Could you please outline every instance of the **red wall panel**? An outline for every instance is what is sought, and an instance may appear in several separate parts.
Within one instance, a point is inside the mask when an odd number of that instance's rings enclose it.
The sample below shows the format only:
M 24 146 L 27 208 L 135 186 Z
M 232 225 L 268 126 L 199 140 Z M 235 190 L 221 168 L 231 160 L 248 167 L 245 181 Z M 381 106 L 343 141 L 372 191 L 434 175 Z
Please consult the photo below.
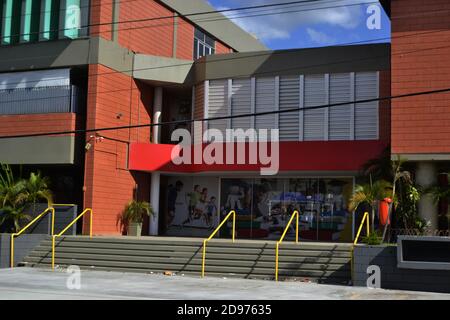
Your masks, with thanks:
M 391 5 L 392 17 L 392 56 L 391 60 L 392 70 L 392 94 L 397 95 L 420 91 L 434 90 L 448 87 L 450 82 L 450 20 L 448 14 L 450 10 L 450 2 L 445 0 L 416 0 L 404 1 L 394 0 Z M 450 153 L 450 93 L 437 94 L 392 100 L 392 152 L 396 154 L 435 153 Z
M 179 17 L 177 20 L 177 45 L 176 58 L 182 59 L 193 60 L 194 26 L 184 19 Z
M 107 138 L 102 141 L 89 138 L 93 133 L 87 134 L 87 138 L 93 146 L 86 152 L 85 175 L 85 193 L 84 206 L 94 208 L 94 234 L 120 234 L 121 230 L 117 224 L 117 219 L 126 204 L 133 199 L 135 190 L 139 181 L 138 191 L 148 190 L 149 179 L 143 179 L 139 175 L 134 175 L 127 169 L 128 142 L 150 142 L 150 127 L 108 131 L 98 133 Z M 101 65 L 91 65 L 89 69 L 90 75 L 88 89 L 87 118 L 87 129 L 150 123 L 151 119 L 152 88 L 136 82 L 129 76 L 116 72 Z M 85 227 L 89 219 L 85 219 Z M 123 141 L 114 141 L 109 138 L 119 140 Z
M 90 35 L 95 37 L 98 36 L 108 40 L 111 40 L 112 35 L 111 31 L 113 27 L 111 23 L 113 20 L 113 0 L 91 0 L 90 21 L 90 25 L 89 29 Z
M 154 1 L 144 0 L 136 0 L 134 1 L 122 1 L 120 5 L 119 22 L 120 20 L 119 35 L 119 44 L 135 52 L 168 57 L 173 57 L 174 23 L 174 13 L 160 4 Z M 140 19 L 145 21 L 133 22 L 126 22 L 132 20 L 138 20 Z M 157 20 L 147 20 L 157 18 Z M 169 17 L 163 19 L 160 17 Z
M 72 113 L 53 113 L 51 114 L 39 114 L 17 115 L 6 115 L 0 116 L 0 135 L 5 136 L 41 133 L 65 131 L 73 131 L 76 127 L 76 114 Z
M 232 52 L 231 49 L 231 48 L 219 41 L 216 41 L 216 54 L 224 54 Z

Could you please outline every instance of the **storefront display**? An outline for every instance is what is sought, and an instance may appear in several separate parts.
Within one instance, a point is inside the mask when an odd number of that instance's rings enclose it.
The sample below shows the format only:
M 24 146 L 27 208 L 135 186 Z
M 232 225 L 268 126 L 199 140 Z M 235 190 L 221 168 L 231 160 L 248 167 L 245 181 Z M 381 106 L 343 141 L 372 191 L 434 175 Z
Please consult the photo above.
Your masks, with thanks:
M 257 239 L 279 239 L 294 211 L 298 210 L 300 214 L 300 238 L 305 240 L 338 241 L 343 230 L 351 227 L 350 215 L 348 211 L 348 201 L 353 188 L 353 178 L 220 178 L 214 177 L 186 177 L 178 178 L 170 177 L 167 193 L 167 212 L 169 219 L 167 234 L 181 236 L 208 236 L 224 217 L 233 209 L 236 213 L 236 230 L 238 238 Z M 220 232 L 219 237 L 230 237 L 232 224 L 230 220 Z M 295 223 L 287 232 L 286 239 L 295 239 Z

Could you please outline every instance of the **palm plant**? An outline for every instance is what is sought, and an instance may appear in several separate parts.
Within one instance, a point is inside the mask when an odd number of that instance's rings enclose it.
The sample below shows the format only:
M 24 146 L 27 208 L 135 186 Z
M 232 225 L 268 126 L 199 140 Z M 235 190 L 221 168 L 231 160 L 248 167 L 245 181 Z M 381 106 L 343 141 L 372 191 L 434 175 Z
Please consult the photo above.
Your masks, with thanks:
M 46 200 L 49 205 L 52 203 L 52 194 L 48 187 L 49 185 L 49 178 L 45 177 L 42 177 L 40 172 L 36 173 L 31 173 L 29 178 L 25 180 L 25 179 L 15 177 L 10 166 L 2 163 L 0 174 L 0 210 L 1 214 L 0 219 L 0 226 L 9 221 L 12 225 L 11 230 L 15 232 L 19 231 L 21 227 L 21 223 L 31 219 L 31 216 L 25 213 L 31 206 L 33 215 L 34 217 L 35 206 L 38 201 L 43 199 Z
M 29 178 L 25 182 L 25 190 L 24 195 L 27 201 L 31 203 L 33 208 L 33 214 L 35 211 L 36 203 L 40 200 L 45 200 L 50 207 L 53 201 L 53 197 L 52 193 L 49 188 L 50 181 L 48 177 L 42 177 L 41 172 L 38 171 L 37 173 L 31 172 Z
M 150 203 L 143 201 L 139 201 L 133 200 L 127 204 L 122 214 L 121 219 L 122 225 L 126 225 L 130 223 L 142 223 L 145 216 L 150 216 L 154 213 Z
M 27 206 L 26 197 L 24 193 L 26 189 L 24 179 L 16 179 L 13 174 L 11 166 L 2 164 L 1 166 L 2 170 L 0 173 L 0 210 L 2 214 L 0 217 L 0 226 L 7 222 L 11 222 L 12 226 L 11 228 L 13 232 L 17 232 L 20 228 L 20 224 L 22 221 L 31 219 L 30 215 L 23 213 Z
M 370 206 L 371 210 L 371 225 L 372 233 L 375 229 L 374 227 L 376 204 L 381 200 L 389 196 L 392 189 L 392 184 L 385 180 L 379 180 L 374 183 L 365 184 L 361 185 L 356 185 L 352 196 L 350 200 L 349 207 L 352 211 L 357 209 L 360 204 L 366 204 Z

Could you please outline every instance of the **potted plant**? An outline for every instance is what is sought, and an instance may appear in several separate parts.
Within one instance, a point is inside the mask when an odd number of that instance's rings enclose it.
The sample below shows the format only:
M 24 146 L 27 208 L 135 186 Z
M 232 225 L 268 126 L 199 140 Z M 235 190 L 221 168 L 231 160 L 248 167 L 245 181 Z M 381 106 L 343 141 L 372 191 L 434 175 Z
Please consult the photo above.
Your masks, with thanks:
M 134 200 L 127 204 L 122 214 L 121 219 L 122 224 L 127 227 L 127 236 L 140 236 L 141 234 L 144 217 L 153 215 L 153 211 L 150 203 L 143 201 L 138 201 Z

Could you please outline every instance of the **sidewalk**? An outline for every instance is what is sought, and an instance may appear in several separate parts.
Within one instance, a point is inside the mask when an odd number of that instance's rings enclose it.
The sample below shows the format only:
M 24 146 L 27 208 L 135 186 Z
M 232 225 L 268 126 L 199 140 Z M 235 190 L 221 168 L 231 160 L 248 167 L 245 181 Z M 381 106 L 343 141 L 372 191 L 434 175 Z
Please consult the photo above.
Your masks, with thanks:
M 278 299 L 298 299 L 319 300 L 342 299 L 348 300 L 365 299 L 393 299 L 397 300 L 432 299 L 450 300 L 450 295 L 445 294 L 405 291 L 400 291 L 341 286 L 321 285 L 311 283 L 291 282 L 279 282 L 255 280 L 208 278 L 203 279 L 185 276 L 169 276 L 150 274 L 142 274 L 90 271 L 81 271 L 81 290 L 71 290 L 67 288 L 66 283 L 70 275 L 62 270 L 53 272 L 49 270 L 26 268 L 0 269 L 0 299 L 144 299 L 181 299 L 185 300 L 232 299 L 236 300 L 261 299 L 273 300 Z

